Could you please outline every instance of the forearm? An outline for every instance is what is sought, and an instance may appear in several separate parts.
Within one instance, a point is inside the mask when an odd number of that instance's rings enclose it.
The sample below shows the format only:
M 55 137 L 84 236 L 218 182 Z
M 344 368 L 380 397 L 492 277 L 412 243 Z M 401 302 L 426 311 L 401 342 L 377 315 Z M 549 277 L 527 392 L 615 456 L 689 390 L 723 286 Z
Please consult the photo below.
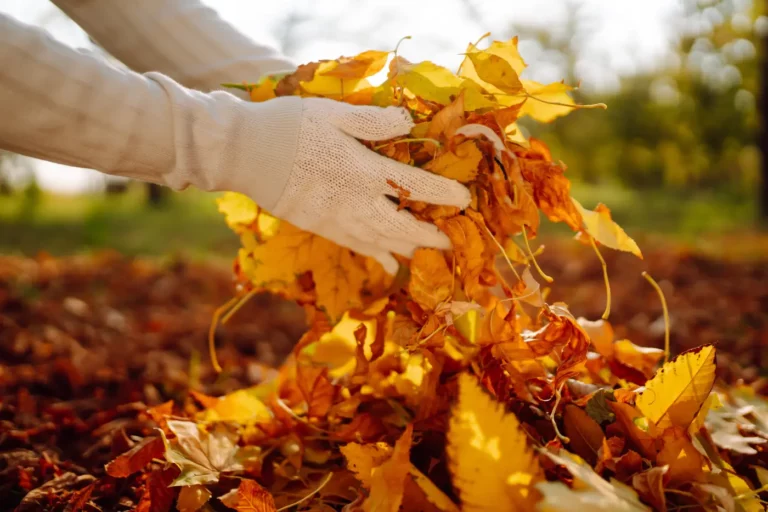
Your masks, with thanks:
M 43 31 L 23 24 L 0 14 L 0 148 L 64 164 L 92 168 L 108 173 L 163 184 L 179 190 L 191 184 L 206 190 L 235 190 L 234 181 L 243 181 L 243 174 L 252 171 L 254 180 L 262 180 L 267 186 L 275 169 L 284 169 L 295 152 L 301 104 L 293 101 L 250 104 L 224 92 L 202 93 L 186 89 L 167 77 L 154 73 L 143 75 L 113 67 L 97 57 L 78 52 L 55 41 Z
M 244 81 L 255 82 L 260 76 L 294 70 L 294 64 L 271 48 L 255 43 L 218 16 L 216 12 L 195 0 L 52 0 L 113 56 L 139 73 L 158 71 L 189 87 L 207 91 L 219 88 L 221 83 L 231 82 L 240 83 Z

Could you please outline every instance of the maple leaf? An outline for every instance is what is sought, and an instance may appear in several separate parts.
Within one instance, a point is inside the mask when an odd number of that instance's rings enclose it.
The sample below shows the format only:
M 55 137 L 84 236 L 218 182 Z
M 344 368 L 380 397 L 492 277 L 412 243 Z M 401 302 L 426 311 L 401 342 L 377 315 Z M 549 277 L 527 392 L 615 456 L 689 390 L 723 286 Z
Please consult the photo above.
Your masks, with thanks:
M 317 295 L 317 305 L 325 310 L 333 321 L 338 320 L 346 310 L 362 306 L 362 291 L 363 285 L 370 275 L 362 261 L 364 258 L 355 256 L 351 251 L 317 235 L 299 229 L 286 222 L 281 222 L 277 233 L 263 243 L 258 244 L 241 254 L 240 262 L 243 273 L 252 283 L 261 288 L 276 291 L 283 291 L 296 281 L 297 276 L 308 271 L 312 273 Z
M 490 510 L 503 511 L 529 510 L 537 499 L 533 486 L 541 477 L 541 472 L 533 453 L 527 445 L 527 438 L 515 416 L 504 412 L 502 405 L 496 402 L 481 389 L 475 378 L 467 374 L 461 374 L 459 378 L 459 397 L 450 420 L 446 448 L 454 484 L 461 499 L 465 512 Z
M 666 363 L 646 385 L 636 400 L 637 408 L 661 430 L 671 426 L 677 426 L 687 429 L 693 420 L 712 389 L 715 378 L 715 348 L 711 345 L 706 345 L 697 349 L 682 354 L 675 359 Z
M 223 426 L 216 428 L 210 432 L 201 432 L 199 428 L 195 423 L 187 421 L 168 420 L 168 428 L 175 434 L 176 438 L 169 441 L 161 431 L 162 438 L 165 445 L 165 456 L 167 461 L 178 466 L 181 471 L 180 475 L 169 485 L 174 486 L 198 485 L 217 482 L 221 472 L 241 471 L 243 467 L 237 457 L 238 452 L 237 441 L 239 436 Z
M 572 198 L 574 204 L 582 216 L 584 230 L 597 241 L 602 244 L 613 249 L 630 252 L 642 259 L 642 254 L 635 241 L 628 236 L 621 227 L 612 220 L 609 209 L 604 204 L 598 204 L 594 211 L 585 209 L 577 200 Z
M 639 501 L 637 493 L 629 487 L 614 479 L 609 482 L 600 477 L 587 463 L 577 456 L 561 449 L 560 456 L 545 450 L 544 454 L 557 464 L 564 466 L 574 478 L 574 484 L 572 488 L 561 482 L 540 482 L 535 486 L 543 494 L 543 498 L 536 509 L 543 512 L 582 512 L 586 509 L 591 511 L 610 512 L 630 512 L 649 511 L 650 509 Z
M 418 249 L 415 253 L 410 265 L 411 276 L 408 286 L 408 290 L 412 298 L 425 310 L 435 310 L 437 306 L 447 300 L 453 292 L 453 276 L 441 252 L 434 249 Z

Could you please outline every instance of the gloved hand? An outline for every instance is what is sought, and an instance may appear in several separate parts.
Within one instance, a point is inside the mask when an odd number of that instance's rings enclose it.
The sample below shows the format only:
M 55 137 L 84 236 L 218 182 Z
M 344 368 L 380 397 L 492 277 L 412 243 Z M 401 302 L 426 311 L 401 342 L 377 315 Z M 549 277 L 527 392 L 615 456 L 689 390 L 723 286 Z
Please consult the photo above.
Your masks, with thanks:
M 464 208 L 471 202 L 468 188 L 457 182 L 379 155 L 363 146 L 357 139 L 376 141 L 386 140 L 409 133 L 414 124 L 406 109 L 395 107 L 356 106 L 323 98 L 284 97 L 271 100 L 266 103 L 287 102 L 301 101 L 298 142 L 295 155 L 289 168 L 280 173 L 270 172 L 272 181 L 284 178 L 284 183 L 270 183 L 266 189 L 256 181 L 252 191 L 245 191 L 259 204 L 274 215 L 308 231 L 315 233 L 364 255 L 376 258 L 391 275 L 397 271 L 398 264 L 391 252 L 410 258 L 418 247 L 448 249 L 452 246 L 447 236 L 430 223 L 419 221 L 409 212 L 402 210 L 384 195 L 396 196 L 397 192 L 388 184 L 388 180 L 409 191 L 411 199 L 436 204 Z

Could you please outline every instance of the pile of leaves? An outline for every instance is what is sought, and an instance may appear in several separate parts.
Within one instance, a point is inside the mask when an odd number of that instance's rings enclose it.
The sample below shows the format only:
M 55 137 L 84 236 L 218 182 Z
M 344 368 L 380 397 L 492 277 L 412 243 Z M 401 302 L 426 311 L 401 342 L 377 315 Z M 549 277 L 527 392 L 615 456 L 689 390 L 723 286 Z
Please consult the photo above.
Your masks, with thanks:
M 749 385 L 715 388 L 715 346 L 708 344 L 669 358 L 669 352 L 617 339 L 609 322 L 610 288 L 606 277 L 602 320 L 575 317 L 564 302 L 548 303 L 550 278 L 540 269 L 529 243 L 538 232 L 541 213 L 551 221 L 566 223 L 601 262 L 600 246 L 642 256 L 638 247 L 612 219 L 605 205 L 590 211 L 571 198 L 564 164 L 554 161 L 542 141 L 522 138 L 515 122 L 525 115 L 545 123 L 576 108 L 564 83 L 542 85 L 519 78 L 525 66 L 514 41 L 492 43 L 485 49 L 470 45 L 458 74 L 429 62 L 413 64 L 395 54 L 385 80 L 375 87 L 368 80 L 390 62 L 389 52 L 368 51 L 357 56 L 301 66 L 295 73 L 246 86 L 255 102 L 286 95 L 322 96 L 358 104 L 405 105 L 417 123 L 410 136 L 368 145 L 373 151 L 465 183 L 473 195 L 467 210 L 411 202 L 408 191 L 391 182 L 393 199 L 419 219 L 435 223 L 452 241 L 452 251 L 418 250 L 411 260 L 402 259 L 399 275 L 390 277 L 373 261 L 275 218 L 241 195 L 225 194 L 219 207 L 243 242 L 235 264 L 239 295 L 214 313 L 214 324 L 227 321 L 254 296 L 266 291 L 302 305 L 308 326 L 286 361 L 264 382 L 216 397 L 192 390 L 184 400 L 173 400 L 151 407 L 142 417 L 157 428 L 141 438 L 123 440 L 131 449 L 105 465 L 109 479 L 86 483 L 66 501 L 68 510 L 98 509 L 91 497 L 123 482 L 140 482 L 131 504 L 142 510 L 239 510 L 243 511 L 330 510 L 576 510 L 587 506 L 597 510 L 764 510 L 761 494 L 767 487 L 768 404 Z M 223 360 L 225 373 L 238 362 Z
M 221 199 L 220 208 L 243 242 L 235 267 L 243 302 L 252 293 L 268 290 L 304 305 L 309 327 L 275 380 L 204 404 L 194 421 L 169 421 L 163 435 L 166 458 L 181 470 L 173 484 L 211 497 L 207 484 L 218 481 L 220 472 L 234 472 L 249 478 L 218 499 L 236 509 L 255 509 L 360 510 L 556 510 L 589 506 L 607 510 L 699 508 L 763 509 L 758 494 L 765 479 L 761 465 L 748 475 L 737 475 L 725 447 L 753 456 L 764 442 L 759 418 L 745 421 L 744 390 L 715 394 L 715 347 L 706 344 L 655 367 L 670 351 L 643 347 L 615 337 L 609 323 L 610 291 L 606 265 L 606 304 L 602 320 L 592 321 L 572 315 L 564 302 L 549 304 L 532 266 L 546 283 L 553 280 L 539 268 L 529 242 L 539 231 L 540 214 L 568 225 L 602 262 L 600 245 L 643 257 L 636 243 L 612 220 L 607 206 L 587 210 L 571 197 L 564 164 L 554 161 L 542 141 L 523 139 L 515 123 L 524 116 L 547 122 L 576 108 L 564 83 L 542 85 L 519 78 L 525 66 L 514 41 L 469 46 L 458 74 L 429 62 L 412 63 L 395 54 L 383 83 L 374 87 L 367 79 L 385 68 L 388 52 L 368 51 L 354 57 L 303 65 L 295 73 L 246 86 L 255 102 L 286 95 L 322 96 L 357 104 L 400 105 L 410 110 L 416 124 L 409 136 L 367 146 L 385 156 L 464 183 L 473 195 L 466 210 L 411 201 L 408 190 L 391 181 L 393 200 L 420 220 L 432 222 L 452 240 L 452 251 L 419 249 L 392 279 L 373 261 L 275 218 L 244 197 L 232 194 Z M 190 448 L 227 442 L 226 463 L 201 465 Z M 706 420 L 728 422 L 727 435 L 742 439 L 738 445 L 710 435 Z M 238 308 L 236 299 L 220 312 Z M 646 277 L 665 300 L 655 280 Z

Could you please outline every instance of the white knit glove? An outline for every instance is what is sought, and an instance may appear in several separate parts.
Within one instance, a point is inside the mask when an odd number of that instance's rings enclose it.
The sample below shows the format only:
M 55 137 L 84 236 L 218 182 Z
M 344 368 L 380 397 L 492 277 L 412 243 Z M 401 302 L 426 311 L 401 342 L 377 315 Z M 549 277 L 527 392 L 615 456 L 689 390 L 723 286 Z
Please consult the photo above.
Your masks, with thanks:
M 266 103 L 281 102 L 290 109 L 295 106 L 289 102 L 301 101 L 298 143 L 290 168 L 278 173 L 275 169 L 267 170 L 269 184 L 253 182 L 252 190 L 246 192 L 268 211 L 307 231 L 313 232 L 361 254 L 376 258 L 391 275 L 397 271 L 398 264 L 391 252 L 410 258 L 418 247 L 448 249 L 452 246 L 447 236 L 431 224 L 417 220 L 409 212 L 401 210 L 386 196 L 397 197 L 397 192 L 387 181 L 391 181 L 410 192 L 410 199 L 436 204 L 465 208 L 470 203 L 470 194 L 467 188 L 457 182 L 382 156 L 366 148 L 357 139 L 376 141 L 386 140 L 409 133 L 414 124 L 407 110 L 396 107 L 357 106 L 321 98 L 284 97 Z

